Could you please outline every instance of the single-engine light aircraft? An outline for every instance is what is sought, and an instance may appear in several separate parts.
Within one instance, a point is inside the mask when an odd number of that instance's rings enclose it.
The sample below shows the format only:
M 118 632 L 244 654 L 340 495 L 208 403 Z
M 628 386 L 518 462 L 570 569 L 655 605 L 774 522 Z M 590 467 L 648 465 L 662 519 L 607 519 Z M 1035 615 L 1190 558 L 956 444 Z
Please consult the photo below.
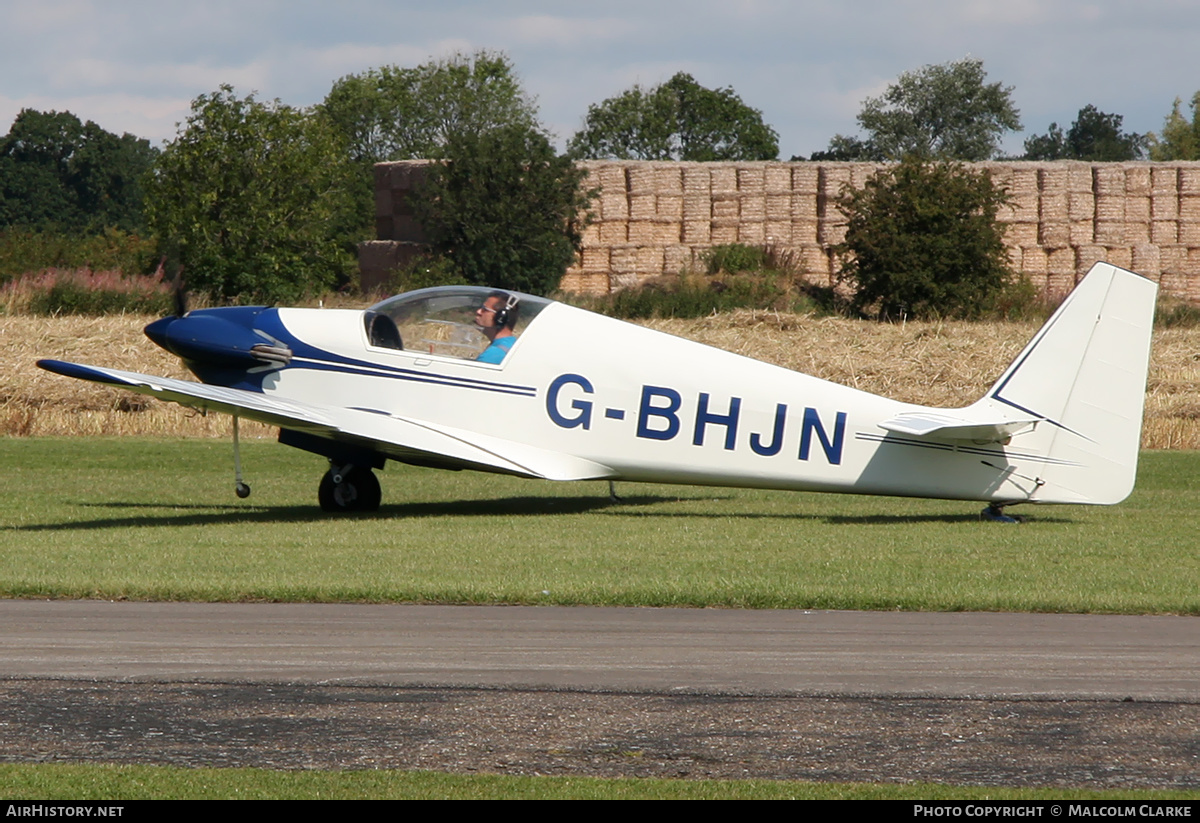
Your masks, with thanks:
M 49 360 L 37 364 L 51 372 L 115 386 L 201 410 L 233 414 L 236 491 L 246 497 L 236 448 L 239 416 L 279 427 L 279 441 L 329 459 L 318 490 L 320 506 L 333 512 L 377 510 L 382 496 L 374 471 L 392 461 L 448 469 L 471 469 L 544 479 L 658 482 L 984 501 L 987 515 L 1004 520 L 1003 507 L 1019 503 L 1115 504 L 1131 493 L 1138 456 L 1156 284 L 1134 273 L 1100 262 L 1086 276 L 982 399 L 962 409 L 941 409 L 899 402 L 531 295 L 468 287 L 438 287 L 409 292 L 360 310 L 235 307 L 176 312 L 145 327 L 147 336 L 182 359 L 201 383 Z

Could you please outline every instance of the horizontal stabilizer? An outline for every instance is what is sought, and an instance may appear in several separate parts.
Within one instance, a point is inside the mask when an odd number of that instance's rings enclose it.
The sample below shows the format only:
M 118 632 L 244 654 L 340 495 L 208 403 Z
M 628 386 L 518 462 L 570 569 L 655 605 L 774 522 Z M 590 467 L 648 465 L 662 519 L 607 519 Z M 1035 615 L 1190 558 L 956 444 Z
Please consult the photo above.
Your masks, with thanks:
M 878 425 L 887 431 L 911 436 L 970 441 L 979 444 L 996 442 L 1005 443 L 1014 435 L 1034 429 L 1042 419 L 1028 416 L 1014 419 L 1003 419 L 996 417 L 989 419 L 971 417 L 967 414 L 972 409 L 964 409 L 957 413 L 950 413 L 927 411 L 902 413 Z

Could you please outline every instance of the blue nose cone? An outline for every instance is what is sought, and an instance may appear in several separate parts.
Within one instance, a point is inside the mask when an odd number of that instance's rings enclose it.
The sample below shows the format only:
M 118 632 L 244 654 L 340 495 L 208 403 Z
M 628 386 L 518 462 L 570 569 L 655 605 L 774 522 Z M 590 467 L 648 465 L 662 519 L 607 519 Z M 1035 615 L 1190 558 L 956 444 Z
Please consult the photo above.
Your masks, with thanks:
M 251 349 L 264 343 L 265 339 L 254 332 L 253 321 L 263 309 L 259 307 L 239 307 L 227 309 L 213 309 L 194 311 L 182 316 L 165 317 L 146 326 L 144 332 L 157 345 L 191 363 L 234 368 L 249 368 L 260 362 Z

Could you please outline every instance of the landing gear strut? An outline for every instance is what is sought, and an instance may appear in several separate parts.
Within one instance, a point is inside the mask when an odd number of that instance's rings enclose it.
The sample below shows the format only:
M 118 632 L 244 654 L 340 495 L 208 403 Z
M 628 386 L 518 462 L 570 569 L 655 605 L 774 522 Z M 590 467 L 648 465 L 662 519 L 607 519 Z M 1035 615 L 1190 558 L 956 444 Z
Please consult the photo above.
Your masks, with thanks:
M 347 465 L 339 465 L 330 460 L 330 468 L 322 478 L 318 491 L 318 497 L 321 508 L 326 512 L 343 513 L 373 511 L 378 510 L 381 500 L 381 488 L 378 480 L 370 468 Z

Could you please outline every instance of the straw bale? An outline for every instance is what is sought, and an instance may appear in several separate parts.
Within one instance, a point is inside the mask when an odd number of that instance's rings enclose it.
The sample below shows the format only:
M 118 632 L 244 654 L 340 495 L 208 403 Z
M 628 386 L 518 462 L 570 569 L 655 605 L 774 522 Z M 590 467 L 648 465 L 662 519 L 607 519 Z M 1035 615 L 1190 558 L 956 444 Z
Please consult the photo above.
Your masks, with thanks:
M 789 166 L 781 163 L 767 165 L 764 170 L 764 179 L 765 191 L 769 194 L 790 194 L 792 190 L 792 181 L 791 170 Z
M 792 244 L 792 224 L 790 220 L 769 220 L 764 223 L 765 238 L 765 242 L 777 246 L 788 246 Z
M 640 246 L 653 243 L 655 242 L 656 233 L 654 223 L 648 220 L 639 220 L 635 221 L 630 221 L 628 225 L 628 243 Z
M 621 244 L 628 242 L 628 222 L 624 220 L 608 220 L 600 223 L 600 243 L 607 245 Z
M 792 190 L 794 194 L 816 195 L 820 188 L 820 176 L 818 167 L 814 164 L 808 163 L 791 164 L 792 184 Z
M 1040 197 L 1038 203 L 1040 221 L 1044 223 L 1065 223 L 1069 221 L 1068 197 L 1064 189 L 1057 191 L 1044 191 Z
M 858 163 L 851 166 L 850 182 L 853 188 L 860 189 L 864 187 L 869 180 L 886 167 L 882 164 L 866 163 Z
M 1012 221 L 1017 222 L 1035 222 L 1039 219 L 1040 199 L 1036 191 L 1031 193 L 1022 193 L 1011 196 L 1009 202 L 1004 210 L 1008 212 Z
M 740 217 L 740 200 L 735 194 L 714 194 L 711 203 L 713 220 L 728 221 L 732 220 L 735 221 Z
M 660 219 L 649 222 L 652 229 L 652 242 L 664 245 L 681 243 L 683 234 L 682 221 Z
M 606 189 L 601 194 L 599 198 L 600 212 L 600 219 L 607 221 L 612 220 L 621 220 L 629 218 L 629 199 L 623 192 L 611 192 Z
M 676 222 L 681 222 L 684 227 L 682 231 L 686 234 L 693 234 L 703 226 L 704 237 L 707 237 L 707 225 L 712 216 L 712 201 L 710 197 L 689 196 L 682 198 L 680 214 L 677 218 L 672 218 Z
M 1124 231 L 1125 243 L 1134 244 L 1148 242 L 1150 238 L 1151 224 L 1147 221 L 1140 221 L 1138 222 L 1126 222 Z
M 1070 221 L 1089 221 L 1095 218 L 1095 196 L 1089 192 L 1073 192 L 1068 193 L 1068 217 Z
M 1127 225 L 1123 222 L 1111 221 L 1102 221 L 1098 220 L 1094 226 L 1094 242 L 1105 245 L 1116 245 L 1126 243 L 1125 227 Z
M 739 225 L 737 242 L 749 245 L 763 245 L 766 241 L 765 221 L 742 221 Z
M 1126 201 L 1124 196 L 1098 195 L 1095 199 L 1095 216 L 1098 221 L 1125 221 L 1125 205 Z
M 1016 250 L 1019 254 L 1019 260 L 1014 260 L 1014 266 L 1021 272 L 1030 276 L 1038 276 L 1043 277 L 1047 272 L 1047 252 L 1039 246 L 1023 246 Z
M 707 219 L 701 220 L 687 220 L 685 219 L 682 224 L 682 241 L 689 244 L 709 244 L 711 242 L 711 221 Z
M 740 214 L 743 220 L 760 222 L 766 219 L 767 215 L 767 205 L 765 195 L 748 195 L 740 197 Z
M 807 274 L 816 274 L 824 278 L 832 277 L 833 270 L 831 256 L 824 247 L 816 245 L 804 245 L 800 247 L 799 261 L 802 271 Z
M 1187 301 L 1189 292 L 1189 279 L 1184 273 L 1164 271 L 1159 280 L 1159 286 L 1160 296 L 1166 296 Z
M 1154 220 L 1151 225 L 1151 241 L 1160 245 L 1167 245 L 1179 242 L 1179 223 L 1175 220 Z
M 1125 194 L 1132 196 L 1149 196 L 1152 190 L 1150 166 L 1144 165 L 1130 165 L 1125 167 Z
M 582 251 L 581 270 L 586 273 L 607 272 L 611 267 L 610 254 L 611 250 L 607 247 L 585 246 Z
M 1200 245 L 1200 223 L 1181 220 L 1178 224 L 1178 242 L 1190 246 L 1195 246 Z
M 665 273 L 679 273 L 694 268 L 696 257 L 691 247 L 681 244 L 665 245 L 663 268 Z
M 1040 223 L 1038 231 L 1038 243 L 1049 248 L 1060 248 L 1070 244 L 1070 225 L 1063 223 Z M 1006 242 L 1013 242 L 1011 235 L 1006 235 Z
M 840 195 L 843 187 L 851 185 L 852 180 L 851 167 L 844 166 L 823 166 L 819 168 L 819 195 L 829 200 L 836 200 Z
M 779 220 L 790 221 L 792 216 L 791 209 L 791 205 L 792 197 L 790 193 L 782 194 L 768 194 L 766 198 L 766 218 L 773 220 Z
M 818 221 L 818 241 L 824 244 L 835 245 L 841 243 L 845 240 L 847 229 L 847 222 L 844 220 L 827 220 Z
M 1074 248 L 1047 250 L 1047 273 L 1053 276 L 1069 274 L 1073 276 L 1076 269 L 1076 256 Z
M 1107 248 L 1104 261 L 1116 266 L 1127 269 L 1131 269 L 1132 263 L 1132 246 L 1116 246 Z
M 682 220 L 684 214 L 683 207 L 684 197 L 679 194 L 659 194 L 657 197 L 656 212 L 656 216 L 661 219 L 669 219 L 677 221 Z
M 615 272 L 611 273 L 609 279 L 609 289 L 610 293 L 640 286 L 641 282 L 641 278 L 633 271 L 619 273 Z
M 620 196 L 623 200 L 627 192 L 628 184 L 626 168 L 623 164 L 610 163 L 599 166 L 594 173 L 597 183 L 606 195 Z
M 997 174 L 993 174 L 993 179 L 997 182 L 1003 184 L 1014 199 L 1029 197 L 1036 198 L 1039 192 L 1039 178 L 1038 169 L 1023 167 L 1009 167 L 1008 172 L 1002 177 Z
M 1161 270 L 1164 277 L 1184 275 L 1187 269 L 1187 247 L 1179 245 L 1162 245 L 1160 248 Z
M 659 246 L 647 246 L 637 249 L 637 270 L 639 275 L 660 276 L 664 271 L 664 249 Z
M 1125 177 L 1124 170 L 1121 166 L 1114 164 L 1098 164 L 1093 167 L 1094 186 L 1093 190 L 1098 197 L 1105 196 L 1123 198 L 1125 194 Z
M 1151 198 L 1151 217 L 1155 220 L 1174 220 L 1179 218 L 1179 197 L 1175 191 L 1164 193 L 1156 193 Z
M 637 273 L 638 247 L 630 244 L 611 247 L 611 271 L 618 275 Z
M 657 199 L 655 195 L 650 193 L 643 193 L 637 194 L 631 193 L 628 199 L 629 203 L 629 219 L 634 220 L 647 219 L 655 216 L 657 207 Z
M 1148 277 L 1157 278 L 1161 273 L 1161 260 L 1159 248 L 1156 244 L 1144 243 L 1133 247 L 1132 252 L 1131 270 Z
M 1194 291 L 1200 290 L 1200 246 L 1189 246 L 1187 254 L 1187 271 L 1191 279 L 1191 289 Z
M 655 167 L 646 163 L 633 163 L 628 166 L 626 170 L 628 182 L 628 191 L 631 197 L 653 195 L 657 193 L 657 176 Z
M 793 194 L 790 207 L 793 219 L 816 219 L 818 216 L 818 196 L 814 193 L 805 193 L 801 194 Z
M 765 168 L 758 166 L 751 167 L 742 167 L 737 169 L 737 186 L 739 191 L 753 193 L 766 193 L 766 181 Z
M 1039 224 L 1034 222 L 1007 223 L 1004 239 L 1006 244 L 1022 246 L 1037 244 Z
M 1188 194 L 1179 196 L 1179 220 L 1184 223 L 1200 224 L 1200 194 L 1195 195 Z
M 689 194 L 683 198 L 682 209 L 682 219 L 686 221 L 702 220 L 707 221 L 712 218 L 712 199 L 710 195 L 693 195 Z
M 803 220 L 793 220 L 791 234 L 792 242 L 798 244 L 816 244 L 818 235 L 818 220 L 814 219 L 805 219 Z
M 1177 167 L 1156 165 L 1151 167 L 1151 186 L 1153 194 L 1166 194 L 1177 195 L 1179 190 L 1179 171 Z
M 600 222 L 592 222 L 583 227 L 581 234 L 581 242 L 583 246 L 595 246 L 601 242 Z
M 666 195 L 683 195 L 683 179 L 682 168 L 676 163 L 656 165 L 653 170 L 654 174 L 654 190 L 659 196 Z
M 684 193 L 689 196 L 702 195 L 707 198 L 712 190 L 710 168 L 705 164 L 685 164 L 682 168 L 682 177 Z
M 1200 196 L 1200 164 L 1191 163 L 1179 167 L 1178 172 L 1179 185 L 1178 189 L 1181 195 L 1189 195 Z
M 714 220 L 711 222 L 710 238 L 712 245 L 725 245 L 739 242 L 738 229 L 738 221 L 734 220 Z
M 719 164 L 711 166 L 711 191 L 715 194 L 720 193 L 724 194 L 733 193 L 738 190 L 737 168 L 731 164 Z
M 1069 177 L 1067 171 L 1064 167 L 1056 165 L 1040 165 L 1037 170 L 1038 189 L 1045 194 L 1060 194 L 1065 195 L 1069 187 Z
M 1065 164 L 1068 178 L 1068 193 L 1094 193 L 1094 184 L 1092 168 L 1089 164 L 1072 162 Z
M 1148 223 L 1151 219 L 1151 198 L 1146 195 L 1132 195 L 1125 198 L 1125 218 L 1126 222 L 1141 222 Z
M 682 223 L 675 221 L 645 220 L 643 221 L 631 221 L 629 225 L 628 243 L 643 245 L 652 244 L 677 243 L 682 239 Z
M 1070 245 L 1076 245 L 1085 244 L 1093 242 L 1095 236 L 1094 223 L 1089 220 L 1087 221 L 1080 221 L 1069 223 Z
M 1075 271 L 1080 272 L 1085 272 L 1090 269 L 1092 265 L 1098 262 L 1105 262 L 1107 251 L 1106 247 L 1098 245 L 1083 245 L 1075 248 L 1076 259 L 1075 266 Z

